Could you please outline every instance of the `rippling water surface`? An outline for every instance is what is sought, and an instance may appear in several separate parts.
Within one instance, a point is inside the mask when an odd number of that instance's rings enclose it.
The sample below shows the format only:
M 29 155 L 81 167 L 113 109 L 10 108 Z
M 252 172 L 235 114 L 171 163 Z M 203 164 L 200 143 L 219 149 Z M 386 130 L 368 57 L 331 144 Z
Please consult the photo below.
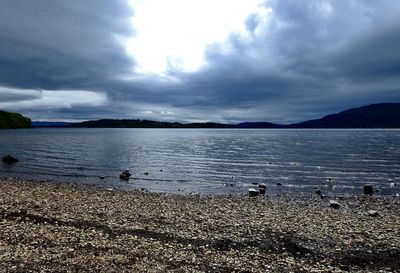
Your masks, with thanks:
M 316 186 L 326 192 L 337 194 L 360 194 L 364 184 L 372 184 L 379 188 L 379 194 L 400 194 L 400 130 L 249 130 L 215 129 L 86 129 L 43 128 L 26 130 L 0 130 L 0 154 L 13 154 L 21 161 L 12 166 L 0 165 L 2 175 L 34 179 L 48 179 L 62 181 L 77 181 L 108 186 L 131 188 L 146 188 L 152 191 L 212 193 L 243 193 L 255 183 L 267 183 L 269 192 L 276 194 L 287 193 L 309 193 L 315 191 Z M 132 170 L 133 175 L 129 182 L 121 182 L 118 177 L 119 173 L 126 169 Z M 107 176 L 102 181 L 99 176 Z

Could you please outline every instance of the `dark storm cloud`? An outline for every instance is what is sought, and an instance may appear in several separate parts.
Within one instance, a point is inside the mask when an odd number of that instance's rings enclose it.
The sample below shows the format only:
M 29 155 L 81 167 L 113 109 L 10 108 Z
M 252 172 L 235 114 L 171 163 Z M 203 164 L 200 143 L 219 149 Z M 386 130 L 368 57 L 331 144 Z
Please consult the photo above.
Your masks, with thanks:
M 400 101 L 400 55 L 397 50 L 400 46 L 400 2 L 393 0 L 378 1 L 358 0 L 349 1 L 317 0 L 300 1 L 294 0 L 265 1 L 260 12 L 249 15 L 244 24 L 247 33 L 232 33 L 226 41 L 210 45 L 205 52 L 206 65 L 195 72 L 187 73 L 171 68 L 165 76 L 139 75 L 134 72 L 134 60 L 126 54 L 122 41 L 135 35 L 131 20 L 133 11 L 126 1 L 89 0 L 83 1 L 55 1 L 47 0 L 27 1 L 0 1 L 0 106 L 9 109 L 20 109 L 38 119 L 54 118 L 65 119 L 88 119 L 110 117 L 133 118 L 145 118 L 182 121 L 197 120 L 209 120 L 223 122 L 233 122 L 262 120 L 276 122 L 292 122 L 312 118 L 353 107 L 371 103 Z
M 15 90 L 7 90 L 7 92 L 3 91 L 5 90 L 0 90 L 0 102 L 7 102 L 5 103 L 13 102 L 17 102 L 24 100 L 32 100 L 36 99 L 40 97 L 38 94 L 36 94 L 29 92 L 28 93 Z
M 23 88 L 58 89 L 76 87 L 94 87 L 103 81 L 129 72 L 133 67 L 133 62 L 126 56 L 123 46 L 115 39 L 133 35 L 130 20 L 133 11 L 125 1 L 91 0 L 82 1 L 78 0 L 59 1 L 43 0 L 28 1 L 20 0 L 5 0 L 0 2 L 0 81 L 1 85 Z
M 219 102 L 226 109 L 244 108 L 242 117 L 234 117 L 234 121 L 247 119 L 256 120 L 262 119 L 288 122 L 311 118 L 352 107 L 370 103 L 400 101 L 400 55 L 397 50 L 400 46 L 400 21 L 398 17 L 400 10 L 400 2 L 392 1 L 377 2 L 369 1 L 286 1 L 265 1 L 265 7 L 269 12 L 270 19 L 266 21 L 258 14 L 251 15 L 245 23 L 250 35 L 232 34 L 227 43 L 210 46 L 206 54 L 209 66 L 202 71 L 189 76 L 192 86 L 196 86 L 194 93 L 207 93 L 212 100 L 206 102 L 217 106 Z
M 373 81 L 381 79 L 387 79 L 391 77 L 398 77 L 400 74 L 400 56 L 399 52 L 400 38 L 400 24 L 397 24 L 395 27 L 386 29 L 372 37 L 367 37 L 358 41 L 351 47 L 343 51 L 341 55 L 336 61 L 337 67 L 341 68 L 340 72 L 343 76 L 347 76 L 366 81 Z

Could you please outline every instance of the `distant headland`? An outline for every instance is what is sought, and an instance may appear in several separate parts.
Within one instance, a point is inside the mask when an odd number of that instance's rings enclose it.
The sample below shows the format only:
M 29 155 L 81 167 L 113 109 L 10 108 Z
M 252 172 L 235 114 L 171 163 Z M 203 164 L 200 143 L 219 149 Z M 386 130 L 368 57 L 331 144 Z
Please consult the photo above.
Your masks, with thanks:
M 27 128 L 31 128 L 32 126 L 31 121 L 32 120 L 18 113 L 16 113 L 8 112 L 0 110 L 0 129 L 14 129 Z

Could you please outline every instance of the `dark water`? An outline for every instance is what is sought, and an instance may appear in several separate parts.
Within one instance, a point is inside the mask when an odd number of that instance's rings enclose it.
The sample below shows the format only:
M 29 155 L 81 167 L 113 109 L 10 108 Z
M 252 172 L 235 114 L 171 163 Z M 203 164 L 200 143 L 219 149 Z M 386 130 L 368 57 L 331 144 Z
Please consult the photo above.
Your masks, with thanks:
M 379 194 L 392 195 L 400 192 L 400 130 L 288 130 L 172 129 L 50 129 L 12 130 L 0 130 L 0 155 L 13 154 L 21 161 L 10 167 L 0 164 L 1 176 L 14 176 L 31 179 L 49 179 L 61 181 L 77 181 L 108 186 L 131 188 L 146 188 L 152 191 L 211 193 L 243 193 L 255 183 L 267 183 L 269 192 L 274 194 L 287 193 L 312 193 L 317 186 L 327 193 L 340 195 L 361 193 L 363 184 L 373 184 L 380 190 Z M 120 182 L 118 176 L 125 169 L 131 170 L 134 174 L 129 182 Z M 334 182 L 327 182 L 327 178 L 332 178 Z M 98 176 L 107 176 L 102 181 Z M 393 185 L 392 178 L 397 185 Z M 275 184 L 282 183 L 282 187 Z

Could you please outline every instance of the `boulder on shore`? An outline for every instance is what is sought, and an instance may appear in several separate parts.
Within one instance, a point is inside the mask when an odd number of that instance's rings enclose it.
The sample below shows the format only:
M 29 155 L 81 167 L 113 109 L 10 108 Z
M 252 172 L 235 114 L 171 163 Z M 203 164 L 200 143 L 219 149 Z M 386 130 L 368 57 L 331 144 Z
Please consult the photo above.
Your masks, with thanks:
M 2 160 L 3 163 L 10 164 L 17 163 L 18 161 L 19 160 L 11 155 L 7 155 L 3 157 Z
M 260 192 L 253 188 L 252 188 L 248 190 L 250 198 L 251 197 L 255 197 L 259 195 L 260 193 Z
M 337 209 L 341 208 L 340 207 L 340 203 L 338 203 L 338 202 L 334 200 L 331 200 L 329 201 L 330 207 Z
M 128 181 L 131 175 L 130 171 L 128 170 L 126 170 L 122 172 L 119 177 L 120 177 L 121 180 Z
M 365 185 L 363 189 L 365 195 L 370 195 L 370 196 L 374 193 L 373 186 L 371 185 Z
M 259 184 L 259 193 L 264 195 L 266 191 L 266 185 L 264 184 Z

